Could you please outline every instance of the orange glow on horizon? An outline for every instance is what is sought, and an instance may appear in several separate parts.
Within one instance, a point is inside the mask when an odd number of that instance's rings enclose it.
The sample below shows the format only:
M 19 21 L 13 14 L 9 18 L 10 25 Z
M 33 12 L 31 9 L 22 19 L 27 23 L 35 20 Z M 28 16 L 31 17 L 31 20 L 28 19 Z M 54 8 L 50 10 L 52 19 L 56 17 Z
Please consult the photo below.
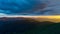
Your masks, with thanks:
M 18 18 L 22 17 L 26 18 L 30 18 L 34 19 L 38 21 L 49 21 L 56 22 L 60 22 L 60 15 L 53 15 L 51 16 L 4 16 L 7 18 Z
M 39 18 L 36 20 L 43 21 L 47 21 L 56 22 L 60 22 L 60 16 L 42 16 L 38 17 L 35 18 Z
M 32 18 L 38 21 L 47 21 L 56 22 L 60 22 L 60 16 L 32 16 L 30 17 L 24 17 L 27 18 Z

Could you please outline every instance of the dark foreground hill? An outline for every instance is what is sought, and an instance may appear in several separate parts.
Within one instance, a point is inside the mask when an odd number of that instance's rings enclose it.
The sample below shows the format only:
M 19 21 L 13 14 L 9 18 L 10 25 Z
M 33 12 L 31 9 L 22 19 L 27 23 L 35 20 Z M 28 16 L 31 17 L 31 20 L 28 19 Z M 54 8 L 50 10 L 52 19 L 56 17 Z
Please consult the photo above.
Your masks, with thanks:
M 55 23 L 47 21 L 43 22 L 39 22 L 33 19 L 29 18 L 26 18 L 22 19 L 18 20 L 20 19 L 10 19 L 3 21 L 4 20 L 0 20 L 0 34 L 56 34 L 60 33 L 60 23 Z

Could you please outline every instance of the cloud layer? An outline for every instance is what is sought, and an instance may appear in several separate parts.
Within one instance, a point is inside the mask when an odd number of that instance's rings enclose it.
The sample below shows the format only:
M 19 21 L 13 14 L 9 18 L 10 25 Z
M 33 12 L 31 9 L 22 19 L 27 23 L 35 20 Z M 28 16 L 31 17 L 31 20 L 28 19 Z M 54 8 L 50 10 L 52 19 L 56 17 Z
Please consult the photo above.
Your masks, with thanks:
M 60 0 L 0 0 L 0 13 L 10 14 L 14 14 L 15 16 L 15 14 L 20 15 L 49 15 L 60 14 Z

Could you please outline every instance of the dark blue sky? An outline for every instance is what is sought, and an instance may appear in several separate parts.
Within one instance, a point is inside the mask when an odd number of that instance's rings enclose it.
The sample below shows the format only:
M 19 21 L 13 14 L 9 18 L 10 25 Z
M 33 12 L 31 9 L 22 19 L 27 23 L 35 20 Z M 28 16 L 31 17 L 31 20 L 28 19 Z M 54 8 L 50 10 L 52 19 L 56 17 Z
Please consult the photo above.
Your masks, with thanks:
M 59 0 L 53 1 L 55 0 L 0 0 L 0 13 L 10 14 L 14 14 L 27 15 L 47 15 L 60 14 L 60 1 Z M 50 4 L 49 5 L 49 3 L 50 3 Z

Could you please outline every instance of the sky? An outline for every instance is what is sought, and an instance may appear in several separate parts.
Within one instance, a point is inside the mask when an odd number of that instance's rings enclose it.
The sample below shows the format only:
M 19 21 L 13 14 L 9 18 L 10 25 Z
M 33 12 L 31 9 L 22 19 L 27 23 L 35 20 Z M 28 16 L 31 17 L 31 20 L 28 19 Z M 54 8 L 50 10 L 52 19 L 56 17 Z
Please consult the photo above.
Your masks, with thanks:
M 59 15 L 60 13 L 60 0 L 0 0 L 0 15 L 7 15 L 5 14 L 10 15 Z

